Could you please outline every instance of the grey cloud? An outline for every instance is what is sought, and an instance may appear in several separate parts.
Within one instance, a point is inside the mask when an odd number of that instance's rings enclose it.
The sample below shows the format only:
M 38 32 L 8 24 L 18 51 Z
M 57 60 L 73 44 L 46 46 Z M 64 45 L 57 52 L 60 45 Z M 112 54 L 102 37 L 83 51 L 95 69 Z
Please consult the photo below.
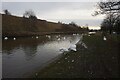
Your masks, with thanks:
M 92 7 L 94 3 L 92 2 L 73 2 L 75 3 L 71 2 L 3 2 L 2 7 L 2 9 L 7 9 L 14 13 L 17 13 L 15 12 L 19 13 L 24 12 L 26 10 L 31 9 L 35 11 L 37 13 L 42 13 L 40 14 L 45 13 L 51 11 L 55 11 L 59 9 L 72 9 L 70 10 L 78 9 L 85 10 L 83 9 L 88 9 L 88 10 L 92 8 L 90 7 Z

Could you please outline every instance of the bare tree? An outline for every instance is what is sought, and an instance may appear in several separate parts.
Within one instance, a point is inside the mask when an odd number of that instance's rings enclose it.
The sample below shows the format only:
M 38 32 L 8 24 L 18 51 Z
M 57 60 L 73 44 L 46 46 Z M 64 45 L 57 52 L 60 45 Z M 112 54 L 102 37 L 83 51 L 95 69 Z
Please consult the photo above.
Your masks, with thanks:
M 101 25 L 101 29 L 104 30 L 102 31 L 109 30 L 110 35 L 111 34 L 113 30 L 113 29 L 116 30 L 116 29 L 113 28 L 119 28 L 118 27 L 119 23 L 120 11 L 120 0 L 108 0 L 104 2 L 99 2 L 97 5 L 97 9 L 98 7 L 97 12 L 96 10 L 93 16 L 95 16 L 101 14 L 106 14 L 106 18 L 104 20 Z
M 23 17 L 28 18 L 34 18 L 32 19 L 36 18 L 35 19 L 37 18 L 35 14 L 32 10 L 27 10 L 29 11 L 25 11 L 25 14 L 24 12 Z
M 4 10 L 3 10 L 6 15 L 11 15 L 11 13 L 6 9 Z
M 103 14 L 116 13 L 120 13 L 120 0 L 108 0 L 105 2 L 101 2 L 97 3 L 97 9 L 98 7 L 97 12 L 96 10 L 94 16 L 98 15 L 99 14 Z
M 25 11 L 25 13 L 23 15 L 23 21 L 25 28 L 27 26 L 27 30 L 32 31 L 36 31 L 37 29 L 36 25 L 37 21 L 37 18 L 35 14 L 32 10 L 27 10 L 29 11 Z M 24 18 L 28 18 L 29 19 L 24 19 Z M 29 25 L 27 25 L 27 24 L 28 24 Z

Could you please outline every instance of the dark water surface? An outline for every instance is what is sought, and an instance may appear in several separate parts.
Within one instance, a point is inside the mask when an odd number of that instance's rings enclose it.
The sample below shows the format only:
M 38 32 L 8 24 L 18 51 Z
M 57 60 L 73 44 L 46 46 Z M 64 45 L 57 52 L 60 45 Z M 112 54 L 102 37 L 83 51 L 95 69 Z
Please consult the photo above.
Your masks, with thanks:
M 44 36 L 36 36 L 24 38 L 16 38 L 16 40 L 10 39 L 8 37 L 8 40 L 3 40 L 2 55 L 3 63 L 3 78 L 17 78 L 21 77 L 21 78 L 26 75 L 36 70 L 41 67 L 45 64 L 50 61 L 54 58 L 63 53 L 59 50 L 62 49 L 68 50 L 68 48 L 72 45 L 74 45 L 80 40 L 81 36 L 82 35 L 46 35 Z

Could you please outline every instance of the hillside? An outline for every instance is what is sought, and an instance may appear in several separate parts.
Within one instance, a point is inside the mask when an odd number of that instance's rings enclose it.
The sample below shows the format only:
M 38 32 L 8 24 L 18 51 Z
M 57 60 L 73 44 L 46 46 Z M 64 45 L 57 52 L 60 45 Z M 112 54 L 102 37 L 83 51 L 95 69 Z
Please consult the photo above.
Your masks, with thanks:
M 24 36 L 39 35 L 46 34 L 62 32 L 76 32 L 80 31 L 81 28 L 74 26 L 66 24 L 58 23 L 49 22 L 45 20 L 36 19 L 34 20 L 27 18 L 20 17 L 9 15 L 1 14 L 0 15 L 2 15 L 2 35 L 5 36 Z

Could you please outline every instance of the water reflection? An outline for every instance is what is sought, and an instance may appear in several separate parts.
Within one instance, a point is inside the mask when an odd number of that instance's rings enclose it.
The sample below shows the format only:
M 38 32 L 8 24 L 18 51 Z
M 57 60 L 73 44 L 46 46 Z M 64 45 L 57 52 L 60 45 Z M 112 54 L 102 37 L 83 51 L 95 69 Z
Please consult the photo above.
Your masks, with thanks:
M 32 59 L 35 55 L 37 51 L 37 47 L 38 46 L 34 45 L 30 47 L 28 46 L 25 47 L 24 45 L 23 49 L 25 54 L 26 59 L 28 60 Z
M 8 78 L 18 77 L 22 77 L 26 74 L 31 72 L 35 70 L 44 64 L 51 60 L 55 57 L 64 52 L 63 50 L 62 52 L 59 50 L 64 49 L 66 49 L 68 52 L 68 50 L 71 46 L 75 46 L 79 41 L 81 39 L 81 35 L 76 34 L 78 35 L 50 35 L 33 37 L 23 38 L 17 38 L 16 40 L 10 39 L 7 40 L 3 40 L 3 77 Z

